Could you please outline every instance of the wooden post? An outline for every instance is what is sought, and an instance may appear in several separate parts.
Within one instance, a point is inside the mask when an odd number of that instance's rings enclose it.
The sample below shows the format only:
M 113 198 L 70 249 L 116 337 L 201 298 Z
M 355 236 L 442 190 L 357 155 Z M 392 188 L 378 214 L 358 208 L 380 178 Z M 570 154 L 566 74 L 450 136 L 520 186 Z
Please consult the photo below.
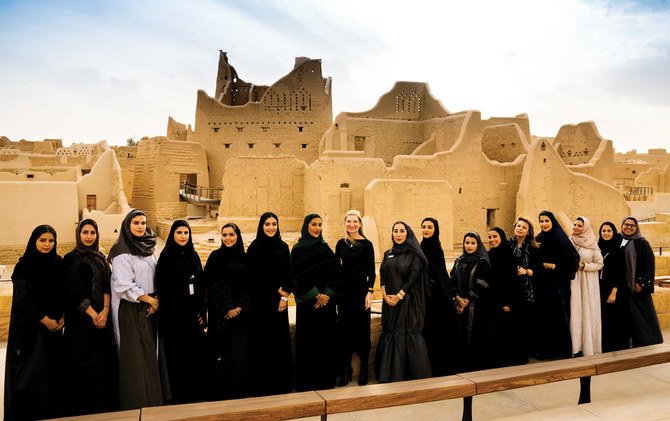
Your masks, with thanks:
M 591 377 L 590 376 L 586 377 L 580 377 L 580 394 L 578 404 L 591 403 L 591 393 L 590 389 L 591 381 Z
M 463 410 L 462 421 L 472 421 L 472 405 L 473 397 L 471 396 L 467 396 L 463 398 Z

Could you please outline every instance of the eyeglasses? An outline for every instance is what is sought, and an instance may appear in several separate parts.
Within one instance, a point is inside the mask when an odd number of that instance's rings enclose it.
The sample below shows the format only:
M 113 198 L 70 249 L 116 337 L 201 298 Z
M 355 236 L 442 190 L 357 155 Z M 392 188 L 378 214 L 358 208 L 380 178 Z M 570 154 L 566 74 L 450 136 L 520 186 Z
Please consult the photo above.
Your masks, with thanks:
M 634 228 L 638 226 L 635 224 L 623 224 L 623 227 L 630 228 Z

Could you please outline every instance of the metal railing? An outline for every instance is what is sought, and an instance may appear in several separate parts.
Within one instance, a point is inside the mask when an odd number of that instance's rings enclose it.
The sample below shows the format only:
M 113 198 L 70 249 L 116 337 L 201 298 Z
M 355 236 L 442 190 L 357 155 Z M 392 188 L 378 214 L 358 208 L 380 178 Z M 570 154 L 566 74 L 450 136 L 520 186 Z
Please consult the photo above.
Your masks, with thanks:
M 221 189 L 199 186 L 194 186 L 187 184 L 180 184 L 179 189 L 180 197 L 191 203 L 208 205 L 213 204 L 220 204 L 223 189 Z

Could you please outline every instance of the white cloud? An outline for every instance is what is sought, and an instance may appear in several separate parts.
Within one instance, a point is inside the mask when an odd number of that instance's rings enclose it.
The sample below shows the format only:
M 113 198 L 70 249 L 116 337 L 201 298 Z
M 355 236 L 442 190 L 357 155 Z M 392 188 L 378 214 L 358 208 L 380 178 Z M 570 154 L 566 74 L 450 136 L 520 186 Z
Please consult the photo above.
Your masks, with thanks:
M 637 3 L 573 0 L 469 1 L 362 1 L 344 0 L 336 2 L 284 1 L 225 1 L 205 0 L 197 2 L 155 1 L 95 3 L 73 1 L 31 9 L 20 1 L 6 8 L 0 16 L 0 53 L 3 58 L 0 81 L 0 133 L 13 139 L 61 137 L 67 142 L 105 139 L 121 144 L 127 137 L 164 134 L 168 114 L 185 123 L 193 123 L 197 89 L 213 93 L 219 49 L 224 49 L 243 80 L 269 85 L 290 71 L 295 55 L 323 59 L 324 76 L 333 76 L 333 112 L 369 110 L 396 80 L 428 81 L 433 94 L 452 112 L 467 109 L 480 109 L 485 117 L 529 113 L 533 134 L 554 136 L 561 125 L 594 119 L 603 135 L 614 140 L 616 149 L 662 147 L 670 114 L 670 34 L 668 6 L 642 7 Z

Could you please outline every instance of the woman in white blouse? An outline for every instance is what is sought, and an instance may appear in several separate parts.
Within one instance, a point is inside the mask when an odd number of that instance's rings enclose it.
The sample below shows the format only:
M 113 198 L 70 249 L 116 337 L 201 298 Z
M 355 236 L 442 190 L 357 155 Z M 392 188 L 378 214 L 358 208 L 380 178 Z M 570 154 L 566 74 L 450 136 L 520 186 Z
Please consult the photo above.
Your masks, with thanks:
M 147 227 L 145 214 L 138 210 L 133 210 L 123 219 L 119 237 L 111 249 L 108 257 L 112 267 L 112 318 L 116 342 L 119 354 L 119 401 L 121 409 L 132 409 L 163 404 L 162 392 L 157 357 L 155 319 L 154 315 L 160 306 L 155 294 L 154 276 L 156 260 L 153 254 L 157 236 Z

